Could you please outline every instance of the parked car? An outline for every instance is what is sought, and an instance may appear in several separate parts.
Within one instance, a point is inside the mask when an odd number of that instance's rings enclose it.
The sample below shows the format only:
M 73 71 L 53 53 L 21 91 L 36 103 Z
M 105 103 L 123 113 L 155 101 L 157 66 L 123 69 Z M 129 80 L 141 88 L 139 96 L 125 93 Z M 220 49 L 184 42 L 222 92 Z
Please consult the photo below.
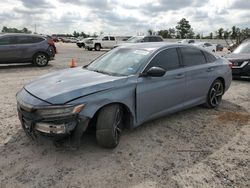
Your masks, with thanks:
M 220 44 L 217 44 L 216 47 L 216 51 L 223 51 L 224 47 Z
M 42 67 L 47 65 L 50 60 L 54 59 L 54 57 L 56 52 L 56 48 L 54 43 L 52 39 L 47 36 L 38 35 L 24 34 L 1 34 L 0 37 L 0 64 L 13 63 L 22 63 L 31 62 L 37 66 Z
M 193 39 L 184 39 L 180 41 L 177 43 L 188 44 L 194 44 L 195 42 L 195 40 Z
M 89 43 L 93 40 L 95 39 L 91 37 L 87 37 L 89 38 L 85 38 L 76 42 L 76 45 L 80 48 L 85 48 L 86 41 L 88 43 Z
M 246 41 L 238 46 L 232 53 L 226 55 L 225 57 L 233 64 L 232 69 L 232 73 L 234 78 L 239 78 L 250 77 L 250 41 Z
M 114 48 L 115 48 L 122 45 L 129 45 L 135 43 L 151 42 L 163 42 L 163 40 L 161 36 L 153 35 L 149 36 L 135 36 L 130 38 L 124 43 L 119 44 L 115 45 L 114 44 Z
M 197 42 L 192 45 L 194 45 L 205 48 L 206 49 L 212 52 L 216 52 L 216 45 L 208 42 Z
M 91 50 L 96 49 L 94 50 L 99 51 L 103 48 L 108 49 L 114 48 L 112 47 L 118 43 L 118 41 L 115 36 L 111 36 L 105 35 L 107 36 L 100 36 L 97 38 L 85 44 L 86 46 L 85 48 L 91 51 Z
M 40 133 L 52 136 L 65 135 L 72 135 L 74 142 L 79 144 L 80 139 L 84 131 L 88 128 L 93 128 L 96 132 L 96 137 L 97 141 L 101 146 L 111 148 L 116 147 L 119 142 L 121 131 L 125 128 L 134 128 L 142 124 L 147 121 L 172 113 L 201 104 L 205 104 L 209 108 L 215 108 L 220 104 L 223 95 L 230 85 L 232 77 L 231 69 L 229 63 L 226 59 L 214 56 L 213 54 L 203 49 L 188 45 L 159 43 L 141 43 L 116 48 L 99 57 L 87 66 L 64 70 L 44 76 L 26 85 L 17 94 L 17 103 L 19 118 L 24 130 L 28 135 L 33 136 Z

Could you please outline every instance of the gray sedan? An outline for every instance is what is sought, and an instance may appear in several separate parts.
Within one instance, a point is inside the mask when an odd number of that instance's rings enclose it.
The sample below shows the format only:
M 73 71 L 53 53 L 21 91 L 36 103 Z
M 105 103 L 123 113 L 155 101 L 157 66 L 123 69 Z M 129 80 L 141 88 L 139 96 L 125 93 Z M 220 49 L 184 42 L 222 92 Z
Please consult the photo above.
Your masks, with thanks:
M 101 146 L 111 148 L 116 147 L 119 142 L 121 133 L 124 128 L 134 128 L 142 124 L 147 121 L 172 113 L 198 105 L 204 104 L 209 108 L 216 108 L 221 101 L 223 95 L 230 85 L 232 77 L 230 65 L 226 59 L 218 57 L 203 49 L 189 45 L 160 43 L 142 43 L 116 48 L 101 56 L 85 67 L 80 67 L 72 69 L 67 69 L 44 76 L 26 85 L 17 95 L 17 100 L 18 112 L 21 123 L 26 133 L 33 138 L 38 134 L 51 135 L 49 136 L 70 135 L 74 144 L 78 145 L 83 132 L 88 128 L 93 128 L 96 132 L 96 139 Z

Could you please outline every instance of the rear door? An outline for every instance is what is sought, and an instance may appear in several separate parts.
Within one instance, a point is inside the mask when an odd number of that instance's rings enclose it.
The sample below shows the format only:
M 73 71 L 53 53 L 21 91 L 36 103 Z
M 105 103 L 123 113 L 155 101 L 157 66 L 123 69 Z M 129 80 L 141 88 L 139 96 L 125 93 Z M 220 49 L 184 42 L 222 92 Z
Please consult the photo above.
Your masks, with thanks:
M 16 37 L 14 36 L 4 36 L 0 38 L 0 61 L 4 63 L 5 62 L 14 61 L 18 60 L 19 55 L 20 57 L 20 52 L 16 43 Z
M 180 68 L 179 57 L 176 48 L 172 48 L 170 49 L 166 49 L 158 53 L 151 61 L 145 69 L 144 73 L 150 68 L 154 66 L 163 68 L 166 70 L 166 74 L 161 77 L 139 77 L 136 92 L 136 104 L 137 120 L 139 124 L 145 121 L 167 113 L 172 112 L 178 109 L 182 108 L 184 100 L 185 92 L 185 73 L 181 67 Z
M 34 53 L 32 52 L 36 50 L 36 44 L 35 37 L 31 36 L 18 36 L 17 39 L 18 47 L 21 53 L 20 56 L 24 59 L 31 59 Z
M 213 67 L 208 63 L 204 54 L 200 49 L 189 47 L 180 47 L 179 49 L 181 53 L 182 61 L 182 63 L 185 69 L 186 74 L 187 88 L 185 98 L 186 103 L 184 104 L 187 106 L 192 106 L 192 105 L 200 103 L 206 99 L 207 92 L 212 82 L 213 78 L 213 72 L 215 68 L 216 67 Z

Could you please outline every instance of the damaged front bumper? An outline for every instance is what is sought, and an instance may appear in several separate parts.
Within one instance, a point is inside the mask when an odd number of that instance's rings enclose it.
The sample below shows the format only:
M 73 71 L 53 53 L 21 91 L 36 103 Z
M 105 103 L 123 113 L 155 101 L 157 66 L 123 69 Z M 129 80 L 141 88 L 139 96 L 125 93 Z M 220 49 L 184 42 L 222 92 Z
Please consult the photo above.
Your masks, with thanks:
M 30 106 L 27 106 L 23 103 L 18 103 L 17 106 L 18 114 L 22 127 L 28 136 L 34 139 L 36 138 L 38 134 L 40 134 L 52 137 L 62 137 L 70 135 L 72 135 L 75 137 L 80 137 L 78 138 L 73 138 L 76 139 L 80 139 L 83 133 L 87 128 L 89 122 L 89 118 L 81 116 L 78 115 L 80 114 L 75 114 L 64 116 L 57 116 L 53 117 L 53 115 L 49 117 L 46 118 L 41 116 L 37 113 L 36 114 L 36 109 Z

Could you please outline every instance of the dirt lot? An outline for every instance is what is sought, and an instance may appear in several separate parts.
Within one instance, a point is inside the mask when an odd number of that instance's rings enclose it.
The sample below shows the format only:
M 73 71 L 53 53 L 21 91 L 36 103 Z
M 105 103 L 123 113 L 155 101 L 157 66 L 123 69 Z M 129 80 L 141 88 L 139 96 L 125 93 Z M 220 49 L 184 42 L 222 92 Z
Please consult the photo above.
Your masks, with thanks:
M 103 149 L 97 145 L 93 134 L 86 135 L 79 150 L 72 151 L 62 146 L 55 146 L 51 141 L 41 140 L 37 143 L 29 140 L 21 129 L 16 110 L 15 94 L 22 86 L 38 76 L 67 67 L 72 57 L 77 58 L 78 65 L 83 65 L 102 53 L 85 51 L 78 48 L 73 44 L 57 44 L 59 52 L 55 60 L 47 68 L 38 68 L 27 65 L 8 65 L 0 66 L 0 145 L 0 188 L 40 187 L 94 187 L 131 187 L 135 188 L 164 187 L 250 187 L 250 124 L 249 120 L 250 106 L 250 81 L 233 81 L 230 89 L 225 95 L 221 106 L 215 110 L 211 110 L 201 107 L 197 107 L 168 116 L 145 124 L 134 130 L 124 132 L 119 146 L 113 150 Z

